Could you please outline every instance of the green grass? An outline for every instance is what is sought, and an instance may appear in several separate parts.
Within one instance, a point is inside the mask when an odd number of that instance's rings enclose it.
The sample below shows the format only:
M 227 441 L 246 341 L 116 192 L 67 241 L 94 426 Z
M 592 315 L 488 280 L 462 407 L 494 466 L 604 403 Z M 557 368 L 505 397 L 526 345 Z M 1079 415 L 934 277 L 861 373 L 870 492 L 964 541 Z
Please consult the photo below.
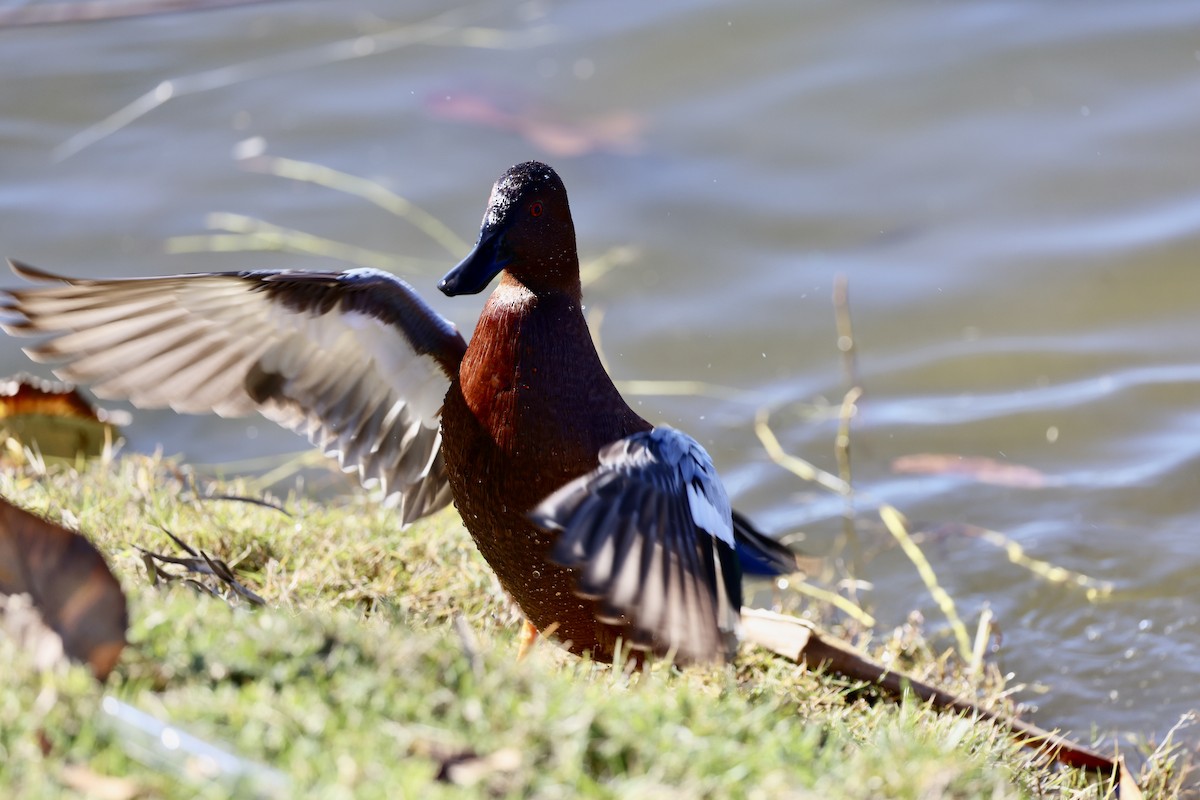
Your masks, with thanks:
M 293 497 L 284 502 L 291 515 L 242 502 L 197 500 L 171 462 L 132 456 L 73 468 L 11 465 L 0 472 L 0 494 L 26 508 L 87 532 L 107 558 L 130 597 L 130 644 L 105 687 L 78 665 L 37 673 L 12 641 L 0 636 L 0 664 L 6 665 L 0 697 L 0 786 L 21 799 L 69 795 L 105 776 L 121 778 L 116 788 L 137 797 L 519 797 L 1074 798 L 1111 796 L 1107 785 L 1077 773 L 1046 769 L 994 727 L 932 712 L 917 703 L 891 704 L 861 687 L 746 650 L 736 666 L 682 671 L 662 666 L 634 675 L 575 659 L 544 643 L 521 663 L 514 662 L 519 621 L 451 509 L 402 531 L 388 511 L 361 499 L 326 504 Z M 267 600 L 266 609 L 227 603 L 178 582 L 151 586 L 137 545 L 172 554 L 164 529 L 236 567 L 244 582 Z M 136 732 L 113 724 L 101 708 L 106 694 L 274 773 L 266 778 L 213 774 L 193 759 L 143 743 Z M 903 636 L 882 634 L 877 644 L 922 676 L 944 675 L 956 691 L 974 687 L 995 703 L 1005 687 L 994 671 L 982 686 L 971 682 L 910 629 Z M 1160 752 L 1141 779 L 1148 797 L 1177 797 L 1181 770 L 1176 752 Z M 220 491 L 244 495 L 250 489 L 233 481 Z

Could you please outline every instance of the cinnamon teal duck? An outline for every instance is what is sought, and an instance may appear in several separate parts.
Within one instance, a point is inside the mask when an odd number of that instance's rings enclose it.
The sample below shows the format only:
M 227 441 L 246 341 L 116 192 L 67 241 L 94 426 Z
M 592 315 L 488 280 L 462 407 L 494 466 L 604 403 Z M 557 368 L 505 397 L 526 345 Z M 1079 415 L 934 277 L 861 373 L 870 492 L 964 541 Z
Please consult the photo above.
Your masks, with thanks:
M 469 344 L 405 282 L 380 270 L 236 272 L 109 280 L 63 278 L 11 261 L 18 275 L 57 285 L 8 291 L 8 332 L 21 335 L 55 334 L 26 352 L 35 360 L 56 362 L 62 379 L 92 384 L 96 395 L 185 412 L 239 416 L 255 412 L 303 434 L 365 481 L 382 485 L 406 524 L 454 502 L 477 546 L 533 629 L 549 632 L 573 652 L 608 662 L 624 641 L 639 660 L 648 653 L 684 664 L 728 659 L 736 648 L 743 573 L 774 574 L 795 570 L 795 556 L 734 512 L 706 450 L 684 432 L 646 422 L 625 403 L 598 358 L 584 318 L 575 234 L 564 183 L 550 166 L 531 161 L 509 168 L 492 188 L 476 246 L 437 286 L 448 296 L 479 293 L 499 276 Z

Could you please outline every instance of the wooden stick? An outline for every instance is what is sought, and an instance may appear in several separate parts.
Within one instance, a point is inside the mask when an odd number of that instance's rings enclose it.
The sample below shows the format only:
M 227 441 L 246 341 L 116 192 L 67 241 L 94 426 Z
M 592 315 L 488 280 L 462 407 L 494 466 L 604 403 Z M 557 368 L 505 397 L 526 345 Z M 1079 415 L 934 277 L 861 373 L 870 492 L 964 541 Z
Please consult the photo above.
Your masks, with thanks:
M 1022 745 L 1034 748 L 1063 764 L 1115 774 L 1121 769 L 1118 762 L 1057 734 L 1027 722 L 984 708 L 973 702 L 944 691 L 904 673 L 889 669 L 825 632 L 809 621 L 760 609 L 742 608 L 742 638 L 785 658 L 812 668 L 824 668 L 844 676 L 874 685 L 895 698 L 910 692 L 938 709 L 972 714 L 1007 728 Z

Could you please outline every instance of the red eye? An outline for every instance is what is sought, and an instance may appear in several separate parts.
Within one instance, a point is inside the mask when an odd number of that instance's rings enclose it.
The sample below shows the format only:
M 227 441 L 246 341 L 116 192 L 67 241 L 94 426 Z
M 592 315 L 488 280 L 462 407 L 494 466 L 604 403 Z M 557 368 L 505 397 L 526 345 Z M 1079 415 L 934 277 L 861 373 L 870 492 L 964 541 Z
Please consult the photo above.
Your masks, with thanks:
M 538 217 L 542 215 L 543 211 L 543 203 L 534 201 L 530 206 L 529 209 L 531 216 Z

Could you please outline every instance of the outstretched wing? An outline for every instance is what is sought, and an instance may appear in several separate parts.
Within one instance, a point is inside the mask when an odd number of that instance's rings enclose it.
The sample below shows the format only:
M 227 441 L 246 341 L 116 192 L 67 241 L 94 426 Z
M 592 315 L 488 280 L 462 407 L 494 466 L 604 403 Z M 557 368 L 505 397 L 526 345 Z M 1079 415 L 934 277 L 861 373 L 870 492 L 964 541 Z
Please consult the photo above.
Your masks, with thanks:
M 707 453 L 693 438 L 671 428 L 660 427 L 616 441 L 601 450 L 598 468 L 566 485 L 543 501 L 530 515 L 536 525 L 561 532 L 552 555 L 555 561 L 577 572 L 579 595 L 600 601 L 601 621 L 626 628 L 632 646 L 675 655 L 676 661 L 687 663 L 719 660 L 731 655 L 736 646 L 742 590 L 729 501 Z
M 303 434 L 367 482 L 379 482 L 408 523 L 447 504 L 450 498 L 441 457 L 439 416 L 444 395 L 467 347 L 455 327 L 425 304 L 409 285 L 385 272 L 363 269 L 334 272 L 242 272 L 112 280 L 65 279 L 13 261 L 9 264 L 21 276 L 58 285 L 8 291 L 3 303 L 10 315 L 3 328 L 13 335 L 57 334 L 44 343 L 25 350 L 36 361 L 63 362 L 55 371 L 62 379 L 92 384 L 97 396 L 128 400 L 141 407 L 169 407 L 181 412 L 239 416 L 258 411 L 275 422 Z

